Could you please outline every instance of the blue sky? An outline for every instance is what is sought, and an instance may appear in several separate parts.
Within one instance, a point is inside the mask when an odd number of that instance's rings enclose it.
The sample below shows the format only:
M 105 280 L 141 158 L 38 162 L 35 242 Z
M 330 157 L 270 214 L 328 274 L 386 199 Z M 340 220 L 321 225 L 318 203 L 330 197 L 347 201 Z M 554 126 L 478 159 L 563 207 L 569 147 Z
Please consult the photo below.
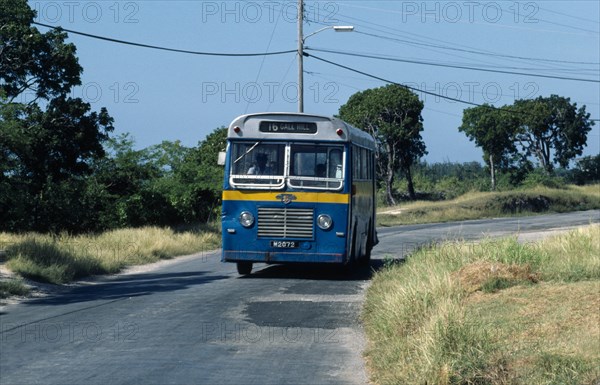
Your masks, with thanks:
M 337 33 L 330 29 L 306 38 L 310 54 L 386 79 L 435 93 L 476 103 L 510 104 L 517 98 L 557 95 L 569 97 L 580 106 L 585 104 L 593 119 L 600 119 L 600 7 L 598 1 L 307 1 L 304 35 L 308 35 L 326 26 L 353 25 L 355 32 Z M 104 106 L 114 118 L 117 133 L 130 132 L 140 149 L 166 140 L 180 140 L 185 146 L 194 146 L 216 128 L 228 124 L 237 116 L 245 113 L 268 111 L 297 111 L 297 55 L 293 53 L 264 57 L 221 57 L 184 54 L 118 44 L 70 34 L 84 71 L 81 85 L 72 94 L 87 100 L 97 110 Z M 297 1 L 62 1 L 30 1 L 30 6 L 38 11 L 37 22 L 121 40 L 192 51 L 235 53 L 259 53 L 297 49 Z M 424 159 L 430 162 L 451 162 L 481 161 L 481 151 L 457 130 L 466 105 L 419 93 L 425 103 L 423 136 L 429 153 Z M 304 60 L 305 112 L 333 116 L 354 92 L 387 84 L 308 57 Z M 589 135 L 585 155 L 600 153 L 600 121 Z M 591 82 L 540 77 L 535 75 L 596 80 Z M 488 70 L 526 73 L 531 75 L 505 74 Z M 360 57 L 355 54 L 383 57 L 393 60 Z M 345 55 L 315 50 L 330 50 L 354 55 Z M 487 72 L 452 67 L 481 68 Z

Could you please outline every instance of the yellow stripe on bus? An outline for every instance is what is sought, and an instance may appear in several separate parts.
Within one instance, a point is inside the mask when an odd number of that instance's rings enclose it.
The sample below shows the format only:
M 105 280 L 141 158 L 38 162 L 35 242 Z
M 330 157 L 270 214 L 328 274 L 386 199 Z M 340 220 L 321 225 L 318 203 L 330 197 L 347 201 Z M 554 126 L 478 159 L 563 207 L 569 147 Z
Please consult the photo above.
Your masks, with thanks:
M 278 192 L 230 191 L 223 191 L 222 197 L 223 201 L 241 201 L 245 200 L 258 201 L 277 201 L 281 202 L 282 198 L 276 196 L 283 194 L 293 195 L 297 198 L 293 202 L 325 203 L 339 203 L 348 204 L 350 200 L 349 198 L 349 194 L 313 192 Z

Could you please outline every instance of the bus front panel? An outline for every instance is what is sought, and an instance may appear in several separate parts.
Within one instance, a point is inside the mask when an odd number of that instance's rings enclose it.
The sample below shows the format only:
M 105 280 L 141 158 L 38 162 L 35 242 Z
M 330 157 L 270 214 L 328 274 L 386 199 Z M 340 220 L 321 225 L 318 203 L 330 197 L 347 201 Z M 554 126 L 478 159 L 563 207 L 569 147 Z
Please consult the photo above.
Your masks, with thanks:
M 223 233 L 223 249 L 222 260 L 229 262 L 243 261 L 272 263 L 293 262 L 345 263 L 347 259 L 348 213 L 349 194 L 315 193 L 246 193 L 239 191 L 224 191 L 223 198 L 222 227 Z M 260 195 L 263 200 L 255 200 Z

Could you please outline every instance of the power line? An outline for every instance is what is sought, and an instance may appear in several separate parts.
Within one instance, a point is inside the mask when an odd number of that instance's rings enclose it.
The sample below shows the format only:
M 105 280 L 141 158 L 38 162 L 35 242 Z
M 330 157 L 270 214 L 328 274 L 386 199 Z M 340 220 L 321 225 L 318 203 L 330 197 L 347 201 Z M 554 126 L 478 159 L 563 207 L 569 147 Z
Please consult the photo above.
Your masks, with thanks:
M 539 18 L 538 19 L 539 21 L 545 23 L 573 29 L 591 33 L 594 34 L 600 34 L 600 32 L 599 31 L 583 28 L 568 24 L 564 24 L 547 20 Z M 520 18 L 520 15 L 514 11 L 510 10 L 506 10 L 500 7 L 501 10 L 511 13 L 516 16 Z
M 599 65 L 599 62 L 594 62 L 572 61 L 551 59 L 541 58 L 537 58 L 503 54 L 497 53 L 451 47 L 434 44 L 422 43 L 401 39 L 385 36 L 365 32 L 359 31 L 354 31 L 356 33 L 383 39 L 396 41 L 407 44 L 421 46 L 431 47 L 439 49 L 456 51 L 481 55 L 487 56 L 500 57 L 515 59 L 534 61 L 538 61 L 554 63 L 567 64 Z
M 579 74 L 584 74 L 592 76 L 599 76 L 600 69 L 585 68 L 575 69 L 567 69 L 531 67 L 521 67 L 501 65 L 483 64 L 474 64 L 459 62 L 452 62 L 450 61 L 446 62 L 438 61 L 434 62 L 423 59 L 415 58 L 402 58 L 397 56 L 370 54 L 377 58 L 381 58 L 403 60 L 412 60 L 417 61 L 421 60 L 426 63 L 433 63 L 441 65 L 445 65 L 466 66 L 475 65 L 477 66 L 472 68 L 483 69 L 517 70 L 522 71 L 550 71 L 559 73 L 563 72 L 570 73 L 575 72 Z M 327 48 L 321 48 L 309 47 L 309 49 L 318 50 L 326 50 L 329 52 Z M 347 54 L 354 55 L 356 51 L 346 51 Z M 368 53 L 364 53 L 362 54 L 368 55 Z M 362 53 L 357 53 L 358 55 Z
M 457 48 L 455 51 L 474 51 L 481 52 L 482 55 L 488 54 L 492 55 L 496 54 L 495 52 L 479 49 L 448 42 L 442 40 L 425 37 L 421 38 L 416 34 L 403 31 L 402 34 L 416 36 L 417 38 L 411 36 L 407 38 L 397 33 L 389 32 L 363 25 L 366 29 L 370 29 L 384 33 L 402 37 L 409 40 L 395 39 L 391 37 L 376 35 L 383 39 L 385 39 L 403 44 L 409 44 L 423 49 L 430 50 L 437 53 L 459 57 L 463 59 L 468 59 L 465 57 L 450 53 L 448 50 L 452 50 L 451 46 L 466 47 L 462 49 Z M 561 70 L 561 68 L 556 68 L 557 63 L 538 61 L 537 64 L 544 64 L 548 66 L 547 70 Z M 525 59 L 520 59 L 497 56 L 497 58 L 510 61 L 516 61 L 531 60 Z M 424 39 L 438 41 L 444 43 L 442 46 L 421 40 Z M 380 26 L 394 31 L 399 31 L 388 27 Z M 358 33 L 364 33 L 361 31 L 355 31 Z M 491 64 L 487 62 L 481 62 L 485 64 Z M 325 25 L 325 23 L 316 22 Z M 359 24 L 353 23 L 356 25 L 361 25 Z
M 587 29 L 567 24 L 563 24 L 539 18 L 535 18 L 530 20 L 531 23 L 536 22 L 541 22 L 559 26 L 573 29 L 591 33 L 595 34 L 599 34 L 599 31 Z M 357 8 L 362 8 L 375 11 L 379 11 L 389 13 L 403 14 L 403 12 L 395 10 L 371 7 L 364 7 L 353 5 L 348 4 L 344 4 L 345 6 Z M 517 17 L 520 21 L 522 15 L 525 21 L 527 17 L 536 17 L 533 15 L 524 15 L 519 13 L 512 10 L 507 10 L 497 5 L 500 11 L 510 13 Z M 556 11 L 554 11 L 544 8 L 538 6 L 538 9 L 541 9 L 550 12 L 587 21 L 592 22 L 597 24 L 597 21 L 581 18 L 574 16 L 569 15 Z
M 304 55 L 318 60 L 359 74 L 378 80 L 388 83 L 393 84 L 415 91 L 422 92 L 429 95 L 440 97 L 444 99 L 458 102 L 470 105 L 477 106 L 481 106 L 480 104 L 472 102 L 464 101 L 464 100 L 443 95 L 432 92 L 431 91 L 423 90 L 400 83 L 399 83 L 362 71 L 337 63 L 330 61 L 308 53 L 305 50 Z
M 407 31 L 403 31 L 383 25 L 360 19 L 344 15 L 337 13 L 336 16 L 340 16 L 349 19 L 353 20 L 354 25 L 361 25 L 360 22 L 367 23 L 362 25 L 368 29 L 374 30 L 379 32 L 388 33 L 393 35 L 402 36 L 394 32 L 398 32 L 404 35 L 408 35 L 417 37 L 419 39 L 433 40 L 434 41 L 443 43 L 446 47 L 449 46 L 453 46 L 464 47 L 471 50 L 477 50 L 471 47 L 443 40 L 432 38 L 425 36 L 413 33 Z M 506 57 L 507 60 L 531 60 L 535 58 L 514 59 Z M 387 30 L 395 31 L 393 32 L 385 31 L 375 28 L 371 26 L 376 26 L 381 28 L 385 28 Z M 478 50 L 479 51 L 483 53 L 487 52 L 492 55 L 495 54 L 494 52 L 485 50 Z M 318 24 L 327 25 L 327 24 L 316 20 L 312 20 Z M 429 45 L 432 43 L 427 43 L 423 42 L 424 45 Z M 548 64 L 552 64 L 552 62 L 548 62 Z M 387 13 L 390 10 L 386 10 Z M 360 23 L 356 23 L 357 20 Z M 598 63 L 592 63 L 595 64 L 600 64 Z
M 598 20 L 594 20 L 581 17 L 572 15 L 557 11 L 541 7 L 540 8 L 538 4 L 538 9 L 548 12 L 576 19 L 588 22 L 593 23 L 598 26 Z
M 488 69 L 447 64 L 442 64 L 430 62 L 414 60 L 394 58 L 380 56 L 368 54 L 353 53 L 334 50 L 313 48 L 307 47 L 306 50 L 311 50 L 320 52 L 324 52 L 342 55 L 367 58 L 390 61 L 410 63 L 413 64 L 418 64 L 441 67 L 461 69 L 488 72 L 536 77 L 564 80 L 578 81 L 583 82 L 600 83 L 600 80 L 587 79 L 548 75 L 508 71 Z
M 423 90 L 400 83 L 381 77 L 347 66 L 321 58 L 317 56 L 310 54 L 305 51 L 305 55 L 334 66 L 341 68 L 387 83 L 396 85 L 414 91 L 421 92 L 428 95 L 435 96 L 440 98 L 457 102 L 478 107 L 485 107 L 501 111 L 506 111 L 512 113 L 525 114 L 529 114 L 528 112 L 509 109 L 471 102 L 456 98 L 454 98 L 429 91 Z M 588 119 L 591 121 L 600 121 L 600 119 Z
M 457 117 L 461 117 L 462 116 L 456 114 L 431 108 L 426 106 L 424 106 L 424 110 L 434 111 L 435 112 L 448 115 Z M 325 80 L 331 80 L 319 73 L 306 71 L 304 72 L 308 74 Z M 336 82 L 337 83 L 349 88 L 353 89 L 357 91 L 361 91 L 361 89 L 350 85 L 349 84 Z
M 37 22 L 33 22 L 33 24 L 57 30 L 65 31 L 74 34 L 88 37 L 100 40 L 127 45 L 166 51 L 173 52 L 197 55 L 210 56 L 235 57 L 247 57 L 266 56 L 279 55 L 298 52 L 296 50 L 292 50 L 257 53 L 227 53 L 209 52 L 185 50 L 139 43 L 116 39 L 72 30 Z

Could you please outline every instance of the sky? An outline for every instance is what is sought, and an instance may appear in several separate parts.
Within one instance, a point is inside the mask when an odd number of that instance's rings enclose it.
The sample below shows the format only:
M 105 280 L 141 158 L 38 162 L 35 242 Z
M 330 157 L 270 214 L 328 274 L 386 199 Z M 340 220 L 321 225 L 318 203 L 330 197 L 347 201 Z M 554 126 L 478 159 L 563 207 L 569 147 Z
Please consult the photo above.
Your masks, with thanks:
M 592 119 L 600 119 L 600 2 L 593 1 L 334 1 L 305 1 L 304 41 L 309 57 L 304 58 L 304 112 L 332 116 L 356 92 L 383 86 L 391 81 L 443 96 L 479 104 L 508 105 L 517 100 L 555 94 L 568 97 L 579 106 L 585 105 Z M 298 55 L 294 52 L 277 55 L 247 57 L 198 55 L 146 48 L 101 40 L 70 33 L 68 40 L 76 45 L 79 61 L 83 68 L 82 85 L 73 89 L 72 96 L 84 98 L 96 111 L 105 106 L 115 121 L 115 134 L 130 133 L 139 149 L 166 141 L 179 141 L 187 147 L 195 146 L 216 128 L 228 125 L 236 116 L 256 112 L 297 112 Z M 297 50 L 297 1 L 80 1 L 60 0 L 55 1 L 29 1 L 30 6 L 38 12 L 36 22 L 108 38 L 180 50 L 234 54 Z M 459 131 L 463 110 L 470 105 L 415 91 L 424 102 L 422 134 L 428 153 L 423 159 L 429 162 L 455 162 L 482 161 L 482 152 Z M 600 154 L 600 121 L 596 123 L 589 135 L 584 155 Z M 337 32 L 325 26 L 354 26 L 354 32 Z M 380 80 L 321 61 L 317 57 L 385 80 Z M 44 33 L 48 28 L 39 26 Z

